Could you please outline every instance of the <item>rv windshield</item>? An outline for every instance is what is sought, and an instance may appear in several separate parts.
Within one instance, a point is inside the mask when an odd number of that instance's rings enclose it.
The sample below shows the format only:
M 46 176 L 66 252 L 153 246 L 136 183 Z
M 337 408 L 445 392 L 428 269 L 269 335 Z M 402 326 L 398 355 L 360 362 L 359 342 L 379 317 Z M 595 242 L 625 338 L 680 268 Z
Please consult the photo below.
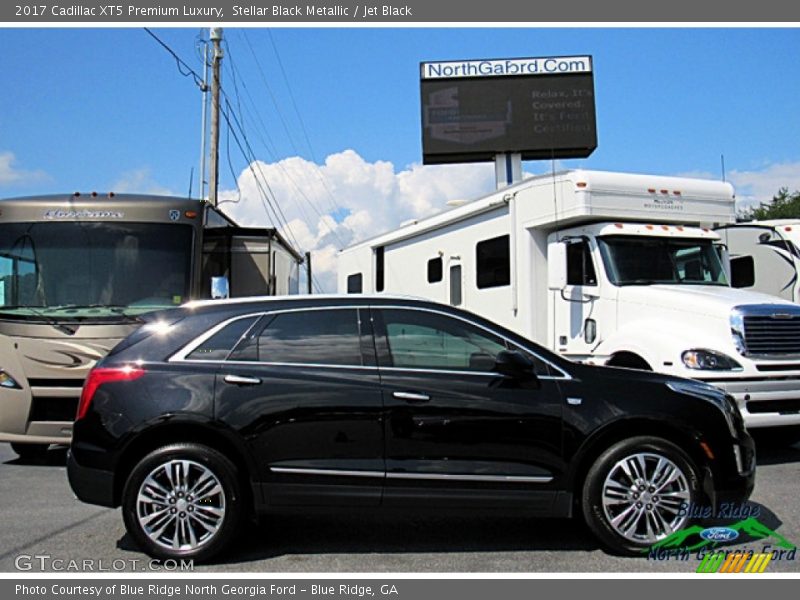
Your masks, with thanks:
M 679 284 L 728 286 L 728 281 L 720 259 L 711 239 L 700 239 L 634 236 L 605 236 L 598 241 L 608 277 L 613 284 L 618 285 Z
M 193 232 L 191 226 L 145 223 L 73 222 L 0 223 L 0 315 L 36 320 L 106 318 L 135 315 L 151 310 L 177 305 L 186 299 L 189 289 Z

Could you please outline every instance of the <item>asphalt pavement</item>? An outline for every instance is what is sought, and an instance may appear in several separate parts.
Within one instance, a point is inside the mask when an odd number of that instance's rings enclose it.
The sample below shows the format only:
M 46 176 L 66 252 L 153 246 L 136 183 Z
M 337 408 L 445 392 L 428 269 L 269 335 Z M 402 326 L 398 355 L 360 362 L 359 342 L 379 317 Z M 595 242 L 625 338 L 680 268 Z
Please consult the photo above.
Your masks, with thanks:
M 468 517 L 369 514 L 272 517 L 246 531 L 224 558 L 214 564 L 193 566 L 194 572 L 349 573 L 464 573 L 665 572 L 692 573 L 698 567 L 698 558 L 661 560 L 616 557 L 604 552 L 579 520 L 516 518 L 476 514 Z M 0 445 L 0 571 L 30 576 L 43 571 L 74 573 L 132 571 L 149 573 L 180 570 L 180 564 L 152 564 L 125 532 L 120 511 L 84 504 L 75 499 L 66 481 L 65 448 L 52 448 L 43 461 L 27 462 L 17 458 L 6 443 Z M 749 506 L 761 522 L 794 544 L 800 544 L 800 445 L 770 447 L 763 441 L 759 443 L 757 483 Z M 800 572 L 800 560 L 772 559 L 768 572 Z M 775 539 L 748 540 L 728 548 L 762 550 L 765 543 L 775 550 Z

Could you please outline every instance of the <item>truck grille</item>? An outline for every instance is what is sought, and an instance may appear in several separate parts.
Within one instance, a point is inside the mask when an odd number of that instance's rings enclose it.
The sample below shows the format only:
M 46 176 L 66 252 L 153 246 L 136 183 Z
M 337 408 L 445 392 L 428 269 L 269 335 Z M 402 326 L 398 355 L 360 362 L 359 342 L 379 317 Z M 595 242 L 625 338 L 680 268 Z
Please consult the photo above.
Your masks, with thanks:
M 744 339 L 748 354 L 767 355 L 791 355 L 800 354 L 800 314 L 789 314 L 784 311 L 776 313 L 782 317 L 775 317 L 771 315 L 747 315 L 743 316 L 744 326 Z

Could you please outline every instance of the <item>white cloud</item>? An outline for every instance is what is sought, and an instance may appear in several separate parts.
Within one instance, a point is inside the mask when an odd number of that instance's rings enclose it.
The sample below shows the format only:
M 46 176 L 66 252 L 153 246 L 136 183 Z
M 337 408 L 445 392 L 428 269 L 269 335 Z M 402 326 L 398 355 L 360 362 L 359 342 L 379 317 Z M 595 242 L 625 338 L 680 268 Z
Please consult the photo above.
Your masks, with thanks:
M 118 193 L 131 193 L 161 195 L 176 195 L 172 190 L 156 182 L 153 178 L 149 168 L 143 167 L 144 168 L 135 169 L 122 173 L 118 179 L 113 183 L 110 191 Z
M 282 234 L 302 252 L 311 251 L 314 276 L 322 289 L 329 292 L 336 290 L 336 258 L 339 249 L 396 227 L 408 219 L 425 217 L 448 208 L 446 202 L 453 199 L 473 199 L 492 190 L 494 183 L 493 165 L 489 164 L 423 166 L 415 163 L 398 172 L 391 163 L 385 161 L 367 162 L 352 149 L 328 156 L 323 165 L 317 165 L 298 157 L 288 158 L 276 163 L 255 162 L 238 177 L 239 190 L 220 190 L 221 208 L 242 225 L 268 227 L 287 222 L 289 227 L 279 227 Z M 261 189 L 268 192 L 272 206 L 261 202 Z
M 790 192 L 800 190 L 800 162 L 785 162 L 767 165 L 763 169 L 746 171 L 742 170 L 736 170 L 730 171 L 728 178 L 735 187 L 737 192 L 737 209 L 740 210 L 768 202 L 784 187 L 788 188 Z
M 288 158 L 275 163 L 258 162 L 242 172 L 238 180 L 239 190 L 220 191 L 223 209 L 242 225 L 264 227 L 278 226 L 281 232 L 300 252 L 311 251 L 315 278 L 323 291 L 336 291 L 336 257 L 339 249 L 398 227 L 403 221 L 425 217 L 449 208 L 445 203 L 450 200 L 471 200 L 494 190 L 494 169 L 491 163 L 424 166 L 415 163 L 399 171 L 387 161 L 368 162 L 351 149 L 327 157 L 323 165 L 317 165 L 299 157 Z M 750 171 L 730 171 L 727 178 L 736 186 L 739 207 L 769 200 L 783 186 L 800 190 L 800 163 L 781 163 Z M 680 175 L 714 179 L 718 178 L 709 173 L 693 172 Z M 271 206 L 261 199 L 261 189 L 269 194 Z
M 12 151 L 0 152 L 0 185 L 16 184 L 15 185 L 34 183 L 47 179 L 47 175 L 44 171 L 38 170 L 31 171 L 19 169 L 15 166 L 16 158 Z

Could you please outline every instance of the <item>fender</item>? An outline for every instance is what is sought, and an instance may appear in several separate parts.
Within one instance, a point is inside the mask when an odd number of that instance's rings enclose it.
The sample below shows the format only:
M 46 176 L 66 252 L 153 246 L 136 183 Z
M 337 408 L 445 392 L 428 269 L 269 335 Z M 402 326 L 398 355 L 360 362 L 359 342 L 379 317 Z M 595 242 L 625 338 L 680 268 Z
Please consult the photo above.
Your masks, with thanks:
M 673 321 L 667 322 L 647 319 L 630 322 L 607 337 L 593 350 L 595 354 L 609 358 L 620 352 L 631 352 L 641 357 L 656 371 L 671 371 L 675 368 L 682 370 L 681 355 L 683 351 L 698 347 L 714 349 L 716 345 L 705 342 L 698 343 L 696 330 Z M 729 351 L 720 349 L 721 353 Z

